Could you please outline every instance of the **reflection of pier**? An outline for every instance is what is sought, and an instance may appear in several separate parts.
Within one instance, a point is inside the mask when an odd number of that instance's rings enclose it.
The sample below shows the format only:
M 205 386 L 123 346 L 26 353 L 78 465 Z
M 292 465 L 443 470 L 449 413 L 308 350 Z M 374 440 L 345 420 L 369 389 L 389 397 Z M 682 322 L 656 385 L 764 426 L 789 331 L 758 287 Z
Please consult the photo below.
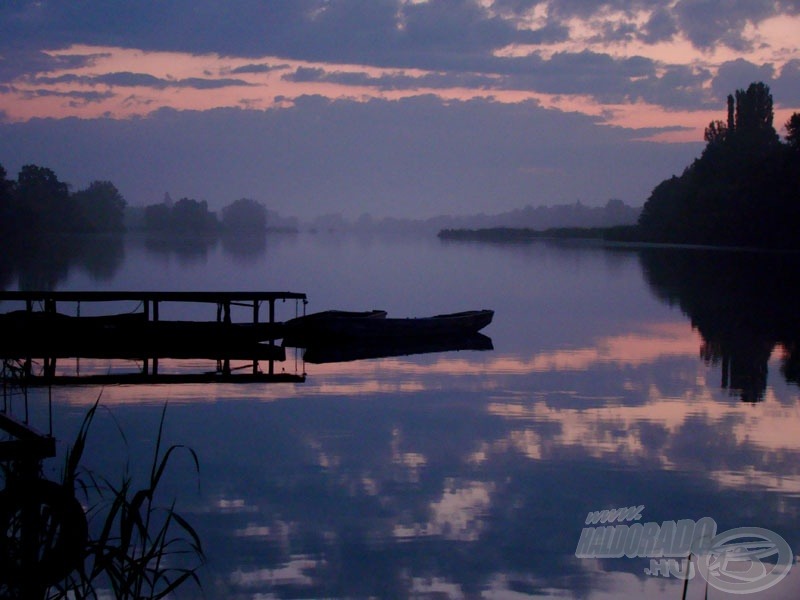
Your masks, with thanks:
M 285 360 L 285 350 L 274 342 L 283 336 L 283 323 L 276 319 L 276 303 L 291 300 L 306 303 L 306 294 L 286 292 L 0 292 L 0 301 L 24 303 L 24 308 L 0 315 L 3 334 L 0 340 L 0 357 L 15 361 L 26 385 L 73 384 L 250 382 L 301 382 L 304 376 L 275 372 L 274 362 Z M 141 365 L 135 373 L 76 375 L 63 374 L 57 369 L 58 361 L 67 358 L 102 358 L 135 361 Z M 215 318 L 204 321 L 161 319 L 161 309 L 166 302 L 187 306 L 190 302 L 216 306 Z M 162 359 L 207 359 L 216 362 L 216 368 L 198 373 L 166 373 L 158 371 Z M 120 303 L 136 303 L 135 311 L 82 317 L 81 308 L 87 304 Z M 234 309 L 245 309 L 248 319 L 235 323 L 232 316 Z M 58 306 L 65 303 L 75 307 L 75 315 L 58 312 Z M 230 361 L 248 361 L 246 366 L 232 366 Z M 266 320 L 261 320 L 261 307 L 267 305 Z

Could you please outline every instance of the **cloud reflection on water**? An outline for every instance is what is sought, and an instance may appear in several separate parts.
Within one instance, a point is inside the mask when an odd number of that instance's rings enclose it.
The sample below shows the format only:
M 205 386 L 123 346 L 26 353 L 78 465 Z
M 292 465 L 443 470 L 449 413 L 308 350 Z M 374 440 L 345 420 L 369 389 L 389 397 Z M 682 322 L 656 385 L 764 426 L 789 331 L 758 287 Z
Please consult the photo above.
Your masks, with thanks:
M 781 371 L 794 307 L 775 313 L 773 287 L 764 286 L 755 307 L 782 317 L 767 319 L 758 311 L 753 321 L 771 326 L 778 333 L 749 330 L 750 339 L 774 342 L 768 356 L 759 355 L 759 403 L 742 403 L 737 391 L 721 386 L 723 365 L 713 357 L 740 356 L 740 345 L 727 345 L 745 307 L 749 280 L 732 289 L 721 287 L 713 257 L 702 263 L 701 286 L 694 292 L 680 286 L 699 264 L 693 258 L 646 261 L 650 283 L 642 282 L 637 254 L 613 254 L 622 271 L 599 268 L 609 256 L 595 249 L 555 250 L 534 246 L 525 252 L 509 251 L 517 272 L 534 281 L 553 281 L 555 286 L 532 288 L 516 279 L 515 297 L 487 331 L 494 341 L 495 351 L 433 354 L 308 366 L 292 355 L 278 367 L 307 373 L 305 384 L 109 386 L 101 397 L 127 433 L 133 457 L 165 400 L 169 401 L 168 436 L 198 449 L 202 465 L 203 493 L 194 503 L 194 515 L 212 556 L 207 589 L 216 597 L 377 596 L 519 597 L 551 594 L 571 598 L 678 598 L 682 582 L 644 577 L 645 560 L 576 560 L 575 548 L 587 511 L 643 503 L 647 520 L 714 517 L 722 529 L 753 525 L 778 531 L 796 550 L 800 534 L 800 451 L 797 385 Z M 95 399 L 98 389 L 55 389 L 54 395 L 61 430 Z M 99 468 L 110 462 L 117 425 L 109 423 L 94 441 Z M 793 572 L 769 598 L 792 597 L 799 585 Z M 472 289 L 467 297 L 492 305 L 481 293 L 508 292 L 499 279 L 489 292 Z M 736 298 L 733 314 L 697 310 Z M 105 363 L 81 361 L 81 370 L 105 370 Z M 502 251 L 480 249 L 487 263 Z M 713 351 L 704 353 L 706 335 L 715 340 Z M 178 364 L 163 360 L 160 369 L 178 369 Z M 179 477 L 172 485 L 183 494 L 186 487 Z M 689 597 L 700 597 L 693 583 Z

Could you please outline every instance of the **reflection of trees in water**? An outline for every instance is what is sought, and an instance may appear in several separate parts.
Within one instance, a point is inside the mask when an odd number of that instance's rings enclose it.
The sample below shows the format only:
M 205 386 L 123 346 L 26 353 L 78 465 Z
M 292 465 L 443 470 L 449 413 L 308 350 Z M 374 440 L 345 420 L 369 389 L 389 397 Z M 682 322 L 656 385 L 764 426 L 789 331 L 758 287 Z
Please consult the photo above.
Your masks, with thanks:
M 181 234 L 170 234 L 161 232 L 147 233 L 144 244 L 147 252 L 166 258 L 173 254 L 181 264 L 204 263 L 208 261 L 208 252 L 218 244 L 218 238 L 215 234 L 203 235 Z
M 222 235 L 222 246 L 223 252 L 230 255 L 236 260 L 246 261 L 255 259 L 262 255 L 266 250 L 267 235 L 266 230 L 258 230 L 260 231 L 248 232 L 225 231 Z
M 106 281 L 111 279 L 124 261 L 124 251 L 123 236 L 114 234 L 106 235 L 51 235 L 0 240 L 0 246 L 4 259 L 0 264 L 0 287 L 6 288 L 18 280 L 18 288 L 25 290 L 52 290 L 69 277 L 70 270 L 76 267 L 83 268 L 95 281 Z
M 707 363 L 721 366 L 721 386 L 739 394 L 743 401 L 761 401 L 766 390 L 769 358 L 776 347 L 780 346 L 783 352 L 781 371 L 788 382 L 800 382 L 800 354 L 797 350 L 800 333 L 794 288 L 794 278 L 800 265 L 800 255 L 788 254 L 659 248 L 641 250 L 639 255 L 645 276 L 657 297 L 672 305 L 678 305 L 704 339 L 699 353 Z
M 213 250 L 221 243 L 221 248 L 224 253 L 231 255 L 234 259 L 249 260 L 256 259 L 266 251 L 267 231 L 252 232 L 224 231 L 218 235 L 214 233 L 198 235 L 190 234 L 169 234 L 162 232 L 150 232 L 146 235 L 144 244 L 147 251 L 163 258 L 173 255 L 182 263 L 187 264 L 207 262 L 209 252 Z

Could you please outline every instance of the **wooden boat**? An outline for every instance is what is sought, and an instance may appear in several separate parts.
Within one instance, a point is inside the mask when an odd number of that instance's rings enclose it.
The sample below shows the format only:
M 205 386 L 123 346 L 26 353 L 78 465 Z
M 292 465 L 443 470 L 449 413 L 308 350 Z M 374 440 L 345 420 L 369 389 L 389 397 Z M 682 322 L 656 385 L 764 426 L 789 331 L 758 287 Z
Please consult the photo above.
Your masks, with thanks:
M 284 332 L 284 346 L 297 347 L 305 347 L 314 340 L 325 339 L 336 335 L 336 330 L 347 326 L 346 324 L 361 320 L 381 320 L 386 318 L 387 312 L 383 310 L 357 311 L 327 310 L 306 315 L 286 321 L 283 328 Z
M 306 347 L 315 341 L 328 339 L 336 340 L 366 338 L 382 338 L 401 337 L 405 338 L 464 335 L 477 332 L 492 322 L 494 312 L 490 310 L 474 310 L 421 318 L 386 318 L 384 311 L 373 311 L 379 314 L 363 313 L 359 317 L 353 314 L 319 313 L 312 315 L 313 319 L 304 322 L 296 335 L 291 334 L 296 325 L 291 321 L 287 322 L 287 334 L 283 344 L 287 346 Z

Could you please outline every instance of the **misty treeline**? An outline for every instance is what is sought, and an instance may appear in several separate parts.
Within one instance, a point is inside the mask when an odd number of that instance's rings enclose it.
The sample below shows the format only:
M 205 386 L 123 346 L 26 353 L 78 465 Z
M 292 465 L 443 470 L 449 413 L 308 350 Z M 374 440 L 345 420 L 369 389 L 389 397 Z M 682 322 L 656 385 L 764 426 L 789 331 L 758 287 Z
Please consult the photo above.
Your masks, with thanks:
M 257 201 L 245 198 L 237 200 L 223 208 L 220 217 L 208 209 L 207 202 L 186 198 L 172 202 L 168 195 L 163 202 L 138 209 L 131 208 L 114 184 L 109 181 L 93 181 L 84 189 L 72 192 L 68 184 L 61 181 L 52 169 L 35 165 L 24 165 L 15 180 L 9 179 L 6 170 L 0 164 L 0 236 L 5 238 L 44 233 L 100 233 L 125 231 L 130 226 L 156 232 L 164 231 L 206 234 L 222 231 L 249 231 L 262 232 L 266 230 L 270 211 Z
M 141 228 L 151 232 L 168 232 L 202 234 L 214 234 L 220 231 L 238 231 L 265 232 L 268 225 L 268 210 L 260 203 L 254 200 L 245 198 L 239 199 L 224 207 L 219 218 L 216 213 L 209 210 L 207 202 L 184 197 L 174 202 L 167 193 L 163 202 L 146 206 L 130 219 L 132 228 Z
M 781 141 L 773 125 L 773 101 L 768 85 L 758 82 L 727 97 L 727 120 L 712 121 L 705 131 L 706 147 L 700 156 L 679 175 L 663 181 L 654 189 L 642 210 L 635 235 L 639 239 L 658 242 L 778 248 L 800 248 L 800 114 L 794 113 L 785 125 L 787 132 L 786 141 Z
M 70 193 L 69 185 L 61 181 L 51 169 L 34 165 L 24 165 L 15 180 L 10 180 L 4 167 L 0 164 L 0 233 L 4 236 L 10 236 L 37 233 L 122 231 L 124 227 L 125 200 L 114 185 L 107 181 L 94 181 L 85 189 Z

